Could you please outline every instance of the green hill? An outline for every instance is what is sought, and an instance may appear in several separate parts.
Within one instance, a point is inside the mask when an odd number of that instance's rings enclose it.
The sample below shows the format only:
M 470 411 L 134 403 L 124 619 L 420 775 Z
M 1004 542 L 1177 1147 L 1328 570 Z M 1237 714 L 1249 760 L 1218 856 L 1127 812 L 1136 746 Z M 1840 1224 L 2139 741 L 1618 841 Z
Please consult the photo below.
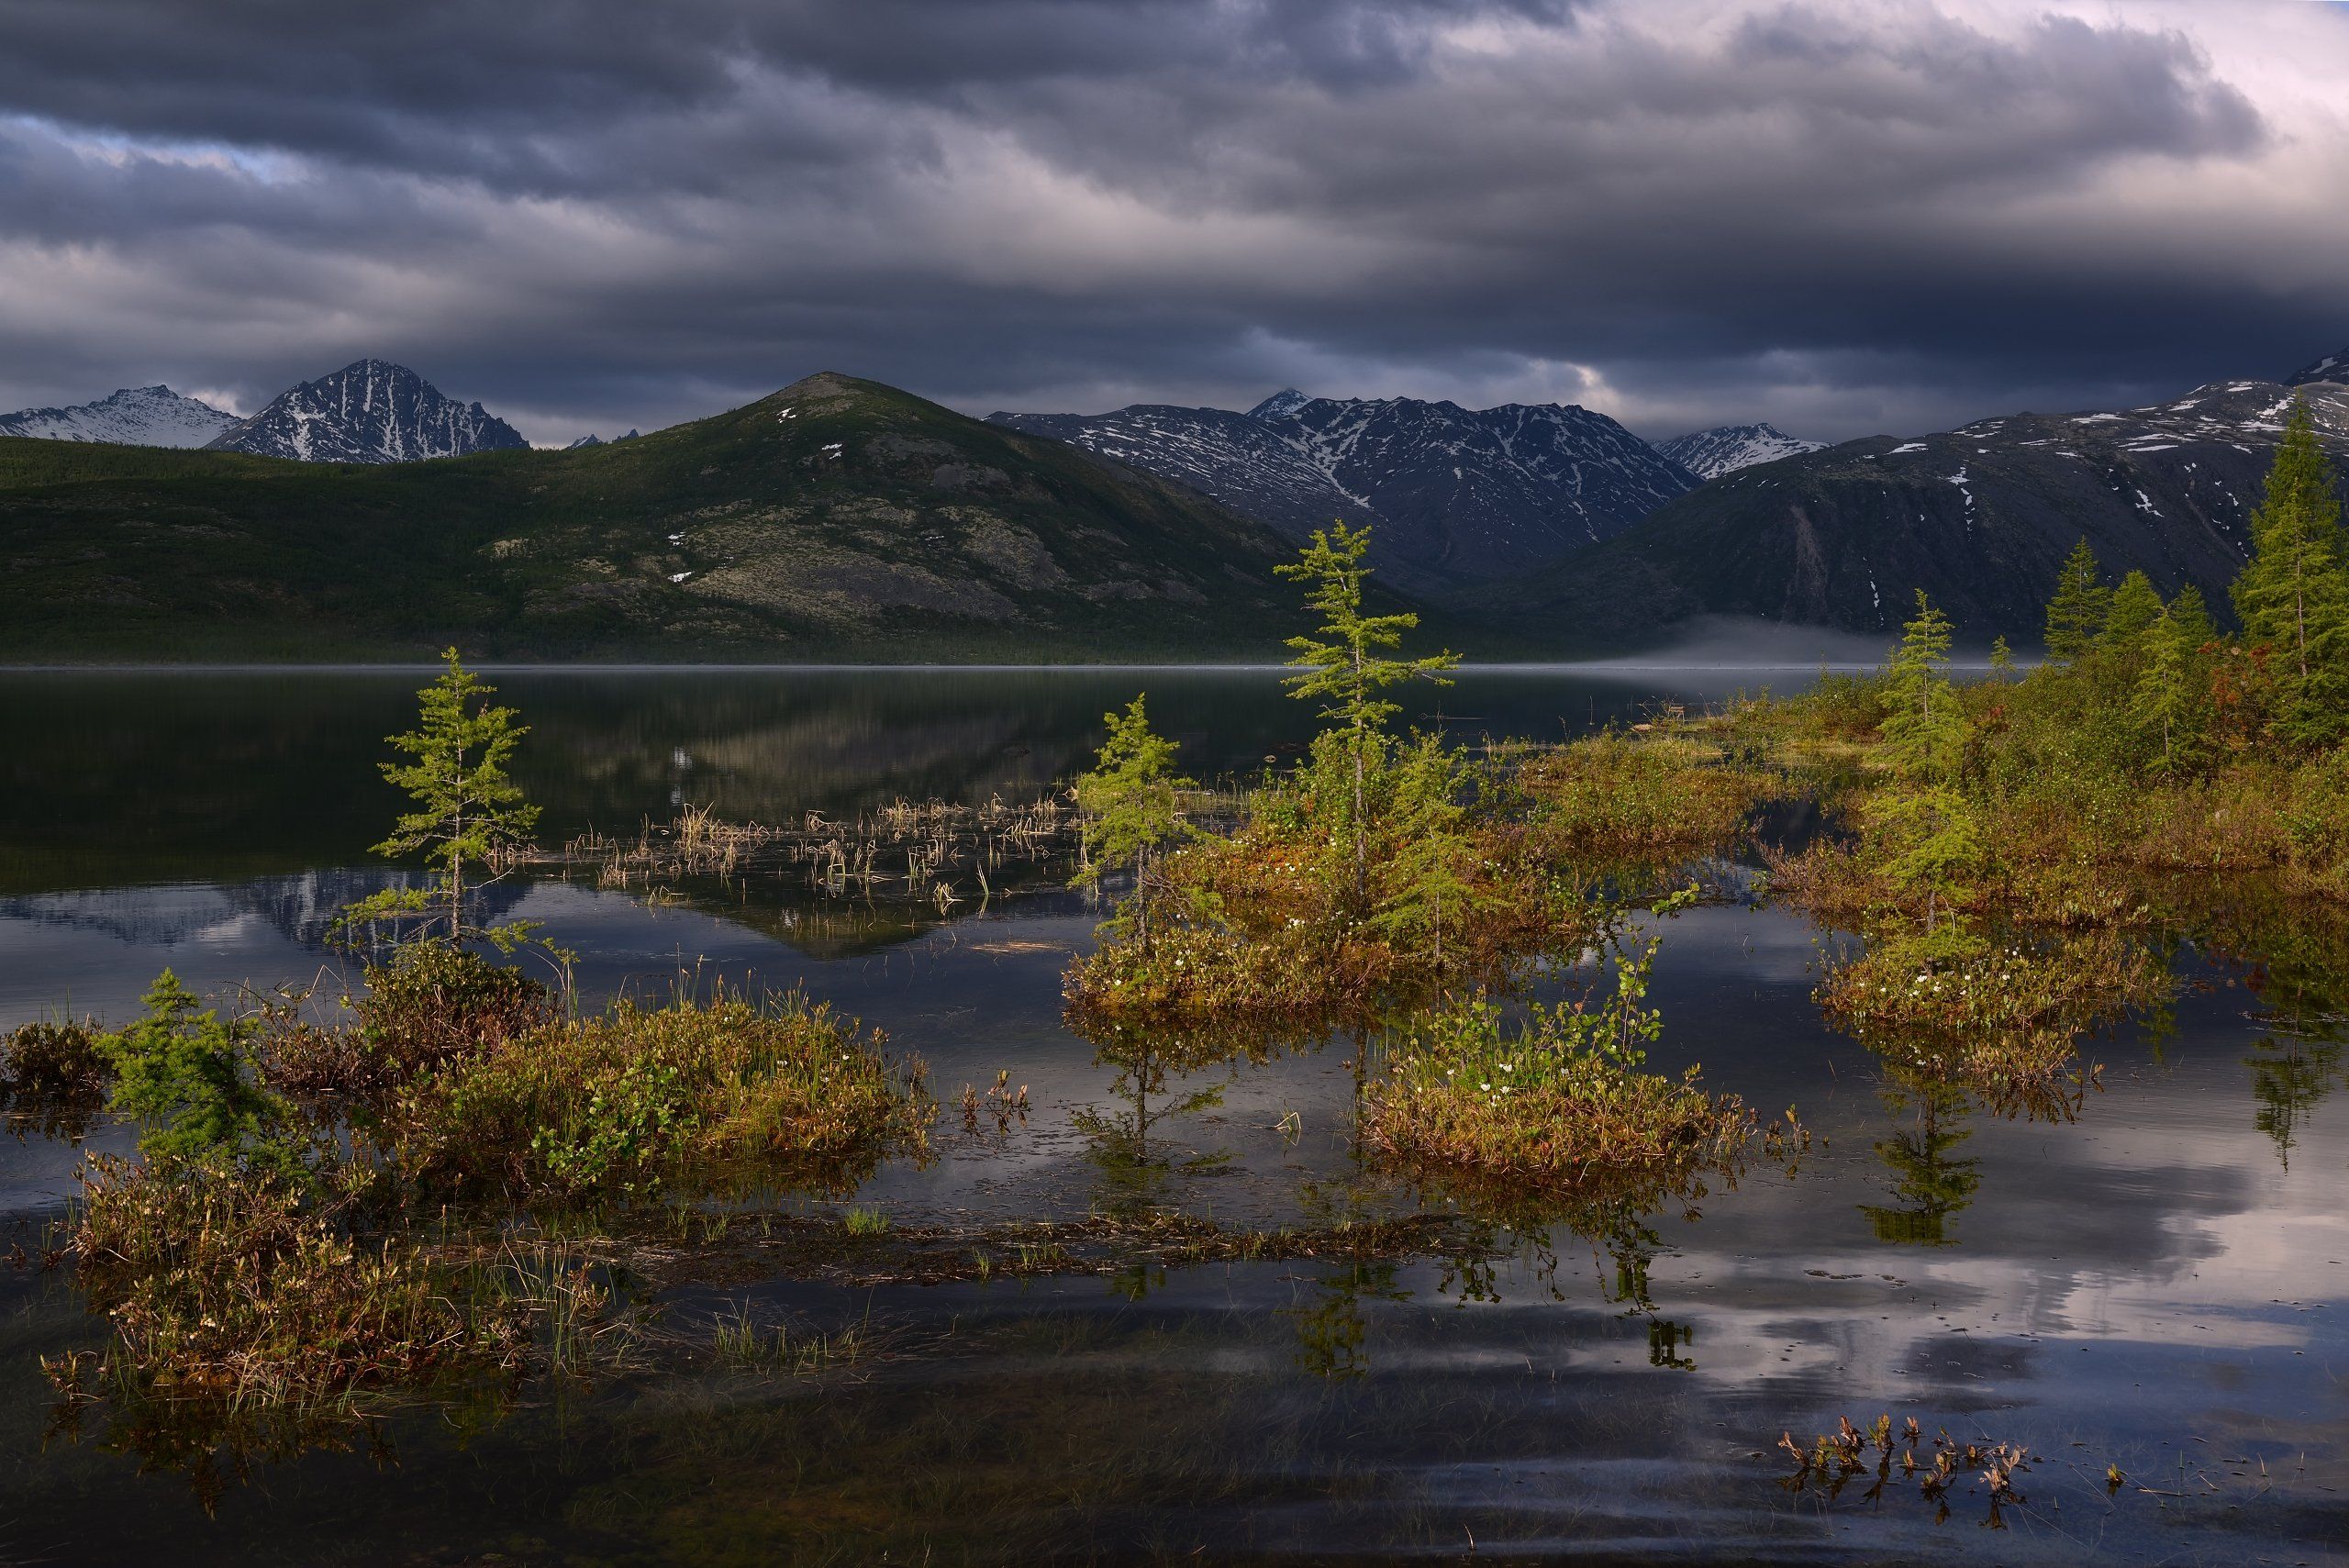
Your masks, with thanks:
M 1270 654 L 1299 618 L 1295 588 L 1271 573 L 1294 550 L 1268 528 L 1170 483 L 1113 466 L 1059 442 L 987 425 L 884 385 L 823 373 L 730 413 L 625 441 L 567 451 L 506 451 L 395 466 L 305 463 L 235 454 L 0 439 L 0 559 L 8 586 L 0 659 L 16 662 L 113 659 L 351 659 L 421 656 L 452 641 L 473 657 L 822 660 L 1207 658 Z

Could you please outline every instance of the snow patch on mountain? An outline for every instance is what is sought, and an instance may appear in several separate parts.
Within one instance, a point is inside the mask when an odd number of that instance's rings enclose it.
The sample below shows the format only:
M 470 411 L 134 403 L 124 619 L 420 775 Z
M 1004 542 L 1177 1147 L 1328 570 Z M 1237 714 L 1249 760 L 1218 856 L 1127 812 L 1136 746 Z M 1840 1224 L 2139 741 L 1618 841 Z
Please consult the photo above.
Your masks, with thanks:
M 1703 478 L 1709 480 L 1740 469 L 1823 448 L 1825 443 L 1789 436 L 1765 422 L 1714 428 L 1684 435 L 1656 444 L 1656 450 Z
M 28 409 L 0 417 L 0 435 L 79 441 L 175 448 L 202 448 L 239 421 L 234 415 L 159 385 L 117 391 L 107 397 L 80 406 Z
M 288 389 L 253 417 L 238 422 L 209 443 L 211 449 L 314 462 L 390 463 L 462 455 L 483 450 L 528 447 L 519 432 L 476 404 L 464 405 L 449 398 L 410 369 L 368 358 L 325 377 Z
M 2288 378 L 2285 384 L 2296 386 L 2323 382 L 2330 383 L 2349 384 L 2349 347 L 2345 347 L 2304 368 Z

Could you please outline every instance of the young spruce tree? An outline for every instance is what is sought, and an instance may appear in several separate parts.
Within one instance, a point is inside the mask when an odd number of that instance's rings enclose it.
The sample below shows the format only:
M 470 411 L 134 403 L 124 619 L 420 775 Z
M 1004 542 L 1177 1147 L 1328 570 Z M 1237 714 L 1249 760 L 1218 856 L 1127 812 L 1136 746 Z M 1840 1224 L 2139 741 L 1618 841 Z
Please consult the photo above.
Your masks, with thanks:
M 2198 669 L 2199 642 L 2189 640 L 2190 634 L 2174 607 L 2164 609 L 2143 637 L 2143 662 L 2132 694 L 2130 716 L 2144 742 L 2151 770 L 2165 777 L 2175 777 L 2191 765 L 2201 747 L 2205 728 Z
M 421 852 L 434 875 L 429 887 L 388 889 L 347 907 L 340 921 L 345 929 L 386 917 L 422 914 L 427 935 L 439 924 L 452 942 L 471 934 L 484 935 L 508 950 L 529 934 L 519 924 L 474 932 L 464 924 L 464 902 L 472 869 L 491 867 L 500 852 L 525 842 L 540 815 L 505 769 L 527 728 L 513 724 L 517 710 L 486 703 L 495 689 L 462 665 L 453 647 L 445 651 L 446 672 L 420 693 L 418 728 L 390 738 L 388 743 L 415 760 L 380 764 L 384 776 L 416 800 L 418 808 L 397 817 L 392 836 L 373 848 L 375 853 L 395 858 Z
M 1275 568 L 1283 575 L 1309 584 L 1308 603 L 1322 618 L 1319 637 L 1292 637 L 1287 645 L 1296 651 L 1290 662 L 1307 673 L 1288 679 L 1293 696 L 1325 699 L 1322 713 L 1344 738 L 1352 776 L 1352 828 L 1356 905 L 1368 898 L 1366 795 L 1372 758 L 1383 745 L 1386 723 L 1399 708 L 1381 695 L 1389 687 L 1419 678 L 1442 682 L 1441 672 L 1457 665 L 1458 657 L 1449 651 L 1409 661 L 1389 657 L 1406 631 L 1418 627 L 1417 614 L 1365 615 L 1363 606 L 1364 587 L 1371 571 L 1364 562 L 1371 536 L 1367 529 L 1353 529 L 1340 519 L 1329 530 L 1317 529 L 1297 562 Z
M 2112 593 L 2101 582 L 2099 564 L 2087 540 L 2082 536 L 2060 571 L 2056 590 L 2047 608 L 2044 637 L 2051 660 L 2067 663 L 2079 658 L 2105 628 Z
M 1964 742 L 1965 724 L 1953 686 L 1945 674 L 1952 640 L 1951 623 L 1920 589 L 1916 591 L 1917 617 L 1904 626 L 1904 638 L 1892 652 L 1887 674 L 1888 710 L 1880 728 L 1889 757 L 1905 775 L 1939 781 L 1954 774 Z
M 1147 721 L 1143 695 L 1137 695 L 1125 712 L 1104 715 L 1109 734 L 1097 753 L 1095 768 L 1080 775 L 1075 784 L 1078 806 L 1086 814 L 1083 831 L 1086 860 L 1076 879 L 1079 885 L 1097 884 L 1108 867 L 1131 862 L 1136 879 L 1132 905 L 1137 936 L 1146 952 L 1151 940 L 1150 906 L 1154 892 L 1152 876 L 1153 857 L 1194 830 L 1179 813 L 1179 791 L 1195 786 L 1192 781 L 1172 773 L 1177 743 L 1152 733 Z
M 2133 651 L 2140 639 L 2154 625 L 2164 612 L 2163 600 L 2148 576 L 2142 570 L 2131 570 L 2110 596 L 2105 624 L 2099 639 L 2100 647 L 2123 655 Z
M 2322 744 L 2349 731 L 2349 563 L 2344 561 L 2336 477 L 2321 447 L 2306 401 L 2297 399 L 2268 474 L 2264 503 L 2252 517 L 2253 553 L 2230 590 L 2248 642 L 2270 648 L 2279 699 L 2275 727 L 2287 740 Z

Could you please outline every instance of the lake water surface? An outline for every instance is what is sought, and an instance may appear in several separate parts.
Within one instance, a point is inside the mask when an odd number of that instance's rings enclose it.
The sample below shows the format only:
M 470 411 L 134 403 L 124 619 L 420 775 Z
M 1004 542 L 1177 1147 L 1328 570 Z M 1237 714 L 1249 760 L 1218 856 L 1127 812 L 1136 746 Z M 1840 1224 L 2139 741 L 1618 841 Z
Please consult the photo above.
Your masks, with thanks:
M 1554 1560 L 1605 1562 L 2349 1562 L 2349 1118 L 2336 1040 L 2280 1032 L 2242 976 L 2188 950 L 2175 1017 L 2085 1043 L 2103 1075 L 2069 1121 L 2016 1118 L 1919 1083 L 1821 1022 L 1809 995 L 1831 938 L 1795 915 L 1732 895 L 1668 923 L 1653 996 L 1667 1022 L 1657 1066 L 1702 1062 L 1709 1086 L 1799 1113 L 1820 1140 L 1792 1173 L 1770 1166 L 1626 1230 L 1515 1237 L 1486 1259 L 1220 1263 L 1152 1273 L 849 1288 L 740 1266 L 666 1296 L 674 1323 L 736 1311 L 816 1329 L 859 1324 L 881 1349 L 844 1377 L 648 1371 L 530 1394 L 508 1410 L 406 1410 L 368 1441 L 263 1461 L 206 1507 L 184 1476 L 99 1432 L 57 1432 L 39 1358 L 102 1341 L 62 1272 L 0 1267 L 0 1562 L 452 1563 Z M 1142 1101 L 1061 1023 L 1060 974 L 1101 916 L 1076 895 L 1047 890 L 927 914 L 823 900 L 785 881 L 662 903 L 551 877 L 500 884 L 500 905 L 574 950 L 591 999 L 727 982 L 807 989 L 923 1057 L 942 1096 L 1005 1072 L 1031 1095 L 1025 1125 L 943 1145 L 930 1165 L 884 1169 L 857 1196 L 910 1227 L 1169 1209 L 1250 1225 L 1302 1224 L 1411 1202 L 1364 1170 L 1353 1135 L 1357 1069 L 1349 1041 L 1213 1067 Z M 0 673 L 0 1028 L 68 1010 L 121 1020 L 164 966 L 201 990 L 306 981 L 341 963 L 323 938 L 332 910 L 384 880 L 368 851 L 399 806 L 374 764 L 412 715 L 418 672 Z M 1141 690 L 1194 775 L 1247 774 L 1293 755 L 1314 724 L 1269 671 L 507 671 L 493 677 L 533 728 L 519 771 L 550 841 L 710 805 L 725 818 L 791 821 L 907 799 L 1027 799 L 1083 765 L 1107 710 Z M 1778 1442 L 1879 1414 L 2032 1448 L 2041 1460 L 1991 1529 L 1978 1495 L 1942 1518 L 1909 1487 L 1826 1501 L 1788 1492 Z M 1414 717 L 1455 734 L 1558 738 L 1665 704 L 1805 681 L 1802 672 L 1470 671 Z M 0 1144 L 0 1207 L 29 1255 L 71 1194 L 76 1151 L 36 1139 Z

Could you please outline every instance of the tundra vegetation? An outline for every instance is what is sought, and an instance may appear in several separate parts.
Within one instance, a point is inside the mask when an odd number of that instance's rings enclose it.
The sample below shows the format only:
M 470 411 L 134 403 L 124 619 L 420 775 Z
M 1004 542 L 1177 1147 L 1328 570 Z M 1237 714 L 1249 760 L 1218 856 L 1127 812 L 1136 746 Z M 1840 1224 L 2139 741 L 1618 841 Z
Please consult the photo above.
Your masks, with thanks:
M 362 984 L 329 1008 L 300 994 L 210 1007 L 167 970 L 147 995 L 145 1015 L 115 1032 L 65 1021 L 26 1026 L 10 1038 L 5 1064 L 10 1113 L 79 1135 L 97 1105 L 139 1128 L 138 1158 L 91 1158 L 69 1240 L 83 1291 L 115 1328 L 107 1349 L 53 1359 L 48 1369 L 72 1413 L 104 1397 L 117 1427 L 202 1470 L 351 1412 L 364 1396 L 417 1383 L 576 1366 L 613 1314 L 621 1281 L 605 1259 L 572 1239 L 611 1231 L 661 1199 L 761 1188 L 845 1193 L 890 1153 L 923 1153 L 934 1115 L 919 1063 L 890 1061 L 880 1036 L 800 997 L 730 995 L 583 1015 L 571 995 L 486 957 L 531 939 L 528 926 L 479 927 L 467 895 L 518 845 L 536 816 L 503 771 L 521 731 L 451 652 L 446 673 L 423 693 L 419 728 L 392 741 L 413 759 L 384 772 L 419 801 L 383 850 L 427 858 L 429 879 L 353 905 L 342 928 L 375 937 Z
M 1324 721 L 1299 761 L 1232 791 L 1201 792 L 1137 695 L 1063 802 L 891 809 L 859 824 L 725 825 L 695 809 L 660 836 L 534 851 L 535 813 L 506 771 L 525 731 L 452 652 L 385 774 L 416 802 L 380 849 L 428 872 L 346 912 L 364 976 L 339 1001 L 296 993 L 209 1005 L 166 972 L 125 1028 L 54 1018 L 9 1036 L 0 1077 L 13 1125 L 75 1138 L 106 1113 L 138 1125 L 139 1156 L 90 1161 L 69 1247 L 112 1340 L 49 1364 L 69 1413 L 107 1404 L 117 1427 L 194 1469 L 298 1440 L 390 1391 L 579 1367 L 616 1344 L 643 1236 L 716 1243 L 760 1195 L 846 1200 L 885 1159 L 930 1154 L 937 1119 L 920 1064 L 891 1060 L 879 1035 L 804 997 L 718 994 L 584 1012 L 563 962 L 527 924 L 477 924 L 483 884 L 528 865 L 594 862 L 600 885 L 646 891 L 773 859 L 826 895 L 871 897 L 886 883 L 947 914 L 958 877 L 1046 865 L 1114 901 L 1097 944 L 1064 973 L 1065 1012 L 1130 1110 L 1077 1115 L 1104 1184 L 1093 1217 L 974 1236 L 857 1207 L 829 1219 L 761 1214 L 791 1265 L 857 1281 L 1097 1272 L 1139 1295 L 1155 1269 L 1222 1259 L 1331 1256 L 1354 1264 L 1353 1284 L 1307 1316 L 1309 1360 L 1335 1374 L 1359 1359 L 1359 1298 L 1398 1255 L 1439 1257 L 1464 1296 L 1491 1291 L 1493 1258 L 1565 1229 L 1604 1247 L 1629 1309 L 1650 1313 L 1656 1364 L 1686 1365 L 1684 1336 L 1649 1301 L 1650 1216 L 1808 1142 L 1800 1124 L 1648 1063 L 1667 1029 L 1648 991 L 1673 919 L 1726 886 L 1751 886 L 1858 940 L 1830 944 L 1816 1000 L 1882 1058 L 1893 1200 L 1865 1211 L 1886 1240 L 1943 1242 L 1976 1179 L 1960 1151 L 1972 1110 L 2069 1119 L 2094 1080 L 2078 1040 L 2125 1016 L 2159 1025 L 2180 940 L 2250 970 L 2276 1027 L 2256 1064 L 2264 1126 L 2288 1158 L 2349 995 L 2349 562 L 2321 451 L 2298 413 L 2278 452 L 2226 630 L 2190 587 L 2166 598 L 2140 573 L 2109 584 L 2085 540 L 2053 585 L 2045 662 L 2023 673 L 2002 647 L 1984 680 L 1954 678 L 1950 622 L 1922 595 L 1882 669 L 1545 746 L 1397 729 L 1399 691 L 1443 680 L 1453 657 L 1404 652 L 1414 617 L 1367 611 L 1366 536 L 1339 524 L 1291 565 L 1319 623 L 1294 642 L 1292 692 Z M 1202 1074 L 1336 1041 L 1349 1050 L 1359 1186 L 1319 1195 L 1312 1225 L 1234 1231 L 1168 1207 L 1174 1176 L 1224 1161 L 1168 1135 L 1220 1101 Z M 1944 1446 L 1845 1431 L 1797 1455 L 1807 1488 L 1912 1458 L 1944 1480 Z M 963 1137 L 993 1148 L 1030 1118 L 1025 1086 L 963 1092 Z M 718 1331 L 720 1362 L 818 1364 L 740 1315 Z M 1778 803 L 1813 806 L 1823 832 L 1777 842 L 1759 826 Z M 547 981 L 506 963 L 528 948 L 558 959 Z

